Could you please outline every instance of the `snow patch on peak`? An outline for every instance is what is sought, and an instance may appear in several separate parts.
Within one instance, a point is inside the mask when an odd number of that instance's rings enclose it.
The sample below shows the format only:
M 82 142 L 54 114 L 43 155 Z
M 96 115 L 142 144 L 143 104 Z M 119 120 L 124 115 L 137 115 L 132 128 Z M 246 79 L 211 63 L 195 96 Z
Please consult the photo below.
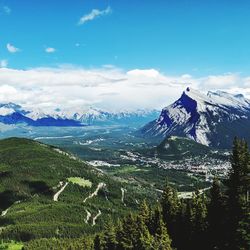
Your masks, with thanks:
M 11 108 L 1 107 L 0 108 L 0 115 L 3 116 L 9 115 L 15 113 L 15 110 Z
M 157 137 L 162 136 L 166 137 L 174 135 L 181 136 L 185 136 L 207 146 L 215 142 L 220 144 L 224 142 L 218 142 L 219 135 L 217 133 L 222 129 L 224 125 L 228 127 L 228 134 L 232 133 L 232 138 L 237 134 L 233 131 L 231 132 L 230 126 L 235 126 L 234 121 L 239 120 L 247 125 L 250 120 L 250 101 L 240 94 L 235 95 L 222 91 L 208 92 L 206 95 L 189 87 L 188 86 L 179 99 L 172 104 L 162 110 L 160 117 L 154 122 L 154 121 L 148 124 L 141 130 L 144 135 L 157 136 Z M 231 139 L 231 135 L 227 135 L 227 144 Z
M 217 105 L 227 106 L 244 109 L 249 109 L 250 107 L 250 101 L 243 96 L 245 95 L 239 94 L 234 95 L 223 91 L 219 91 L 213 92 L 209 91 L 207 94 L 207 95 L 211 100 L 212 98 Z
M 20 114 L 24 114 L 26 113 L 22 108 L 21 106 L 10 102 L 11 103 L 6 103 L 0 104 L 0 115 L 4 116 L 6 115 L 10 115 L 16 112 L 19 112 Z

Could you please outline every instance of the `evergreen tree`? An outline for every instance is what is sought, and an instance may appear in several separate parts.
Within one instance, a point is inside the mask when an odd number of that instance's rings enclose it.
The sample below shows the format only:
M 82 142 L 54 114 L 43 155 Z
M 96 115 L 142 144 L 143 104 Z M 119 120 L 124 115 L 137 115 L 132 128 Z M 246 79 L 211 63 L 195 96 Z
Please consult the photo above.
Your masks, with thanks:
M 193 215 L 193 209 L 190 198 L 186 200 L 182 199 L 178 215 L 177 217 L 178 237 L 176 242 L 175 245 L 177 249 L 190 249 L 191 243 L 191 239 L 193 232 L 192 233 L 193 227 L 192 221 Z
M 192 206 L 193 212 L 191 216 L 192 226 L 192 249 L 204 249 L 207 245 L 205 233 L 206 233 L 207 225 L 207 220 L 206 222 L 207 215 L 207 211 L 205 199 L 205 196 L 199 193 L 198 189 L 194 194 L 192 200 Z
M 144 219 L 140 214 L 137 218 L 137 234 L 136 241 L 134 244 L 134 249 L 143 250 L 148 250 L 153 249 L 153 241 L 154 239 L 150 233 L 147 226 L 146 225 Z
M 150 221 L 151 212 L 149 207 L 145 199 L 144 199 L 140 207 L 140 210 L 139 215 L 144 223 L 149 227 Z
M 241 222 L 240 220 L 236 235 L 236 241 L 237 249 L 244 250 L 246 249 L 250 249 L 250 213 L 248 209 L 248 215 L 247 213 L 245 217 Z
M 164 191 L 163 191 L 161 202 L 162 210 L 163 220 L 167 227 L 170 235 L 173 240 L 173 245 L 176 245 L 178 240 L 177 216 L 179 212 L 180 206 L 180 202 L 178 198 L 177 192 L 175 189 L 171 188 L 167 181 Z
M 211 249 L 222 249 L 225 239 L 225 234 L 224 236 L 225 228 L 225 209 L 224 198 L 221 190 L 220 183 L 218 179 L 214 179 L 212 187 L 210 190 L 210 201 L 208 205 L 208 231 L 209 245 Z
M 227 228 L 229 229 L 228 240 L 229 243 L 228 248 L 231 249 L 241 249 L 242 241 L 245 248 L 249 247 L 249 241 L 245 241 L 249 238 L 249 230 L 243 229 L 250 225 L 247 222 L 249 214 L 249 200 L 248 196 L 250 187 L 249 177 L 250 173 L 250 157 L 247 144 L 244 140 L 240 140 L 235 137 L 231 159 L 231 163 L 232 167 L 230 172 L 229 179 L 226 184 L 228 188 L 228 200 L 227 204 L 228 212 L 228 219 L 229 217 Z
M 152 249 L 153 238 L 151 234 L 150 235 L 151 223 L 151 211 L 146 201 L 147 200 L 143 200 L 142 204 L 141 204 L 139 213 L 136 219 L 137 231 L 135 246 L 137 250 L 142 249 L 148 250 L 146 249 Z
M 131 212 L 121 223 L 118 229 L 117 230 L 118 248 L 119 249 L 133 249 L 133 247 L 136 241 L 137 229 L 137 225 L 136 225 L 134 216 L 133 216 Z
M 94 239 L 94 250 L 102 250 L 101 244 L 101 240 L 100 235 L 96 235 Z
M 152 249 L 165 250 L 171 250 L 171 240 L 168 234 L 167 229 L 163 221 L 162 216 L 162 212 L 158 206 L 155 211 L 153 219 L 154 221 L 155 230 L 154 239 L 154 248 Z
M 115 250 L 117 246 L 116 235 L 115 227 L 114 226 L 110 219 L 109 222 L 106 224 L 104 234 L 103 236 L 102 247 L 103 250 Z

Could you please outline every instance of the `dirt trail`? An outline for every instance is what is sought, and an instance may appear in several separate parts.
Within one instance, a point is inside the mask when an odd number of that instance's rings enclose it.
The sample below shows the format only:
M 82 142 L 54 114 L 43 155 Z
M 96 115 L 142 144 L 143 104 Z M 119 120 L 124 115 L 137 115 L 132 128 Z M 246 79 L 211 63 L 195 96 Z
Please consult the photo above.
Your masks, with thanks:
M 8 212 L 10 208 L 11 207 L 7 208 L 6 210 L 2 211 L 1 216 L 4 217 Z
M 67 181 L 62 188 L 53 196 L 53 200 L 56 201 L 58 201 L 58 198 L 59 196 L 64 190 L 69 183 Z
M 96 221 L 98 217 L 102 214 L 100 210 L 98 210 L 98 214 L 93 218 L 92 226 L 96 225 Z
M 85 203 L 87 200 L 93 198 L 95 195 L 96 197 L 100 189 L 104 188 L 106 185 L 106 184 L 102 182 L 100 183 L 99 183 L 95 191 L 87 197 L 85 198 L 83 202 Z
M 22 202 L 19 200 L 15 202 L 10 206 L 10 207 L 3 211 L 2 210 L 1 216 L 3 217 L 7 214 L 9 210 L 14 204 L 18 204 Z
M 91 218 L 91 214 L 86 208 L 85 210 L 87 214 L 87 216 L 85 220 L 85 222 L 87 225 L 90 218 Z
M 125 207 L 126 205 L 124 201 L 125 193 L 127 190 L 123 188 L 121 188 L 122 195 L 121 200 L 124 205 Z

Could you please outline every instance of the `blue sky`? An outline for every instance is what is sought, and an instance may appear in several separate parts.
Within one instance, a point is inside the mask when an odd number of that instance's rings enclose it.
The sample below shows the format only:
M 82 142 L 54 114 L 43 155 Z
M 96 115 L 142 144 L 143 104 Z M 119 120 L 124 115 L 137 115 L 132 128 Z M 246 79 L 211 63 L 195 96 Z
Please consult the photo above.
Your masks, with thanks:
M 109 109 L 161 108 L 180 96 L 182 90 L 189 86 L 196 88 L 202 91 L 213 90 L 224 90 L 234 93 L 243 93 L 250 98 L 250 17 L 249 13 L 250 1 L 244 0 L 130 0 L 62 0 L 58 1 L 44 0 L 0 0 L 0 102 L 6 102 L 10 101 L 33 107 L 52 108 L 61 107 L 66 105 L 70 108 L 74 107 L 93 106 Z
M 156 1 L 150 0 L 116 0 L 112 1 L 90 0 L 57 1 L 41 0 L 1 0 L 0 29 L 0 58 L 8 60 L 9 67 L 18 68 L 26 68 L 42 66 L 54 66 L 58 64 L 68 64 L 81 65 L 85 67 L 97 67 L 107 64 L 111 64 L 124 69 L 143 68 L 155 68 L 165 73 L 176 74 L 187 73 L 195 75 L 215 74 L 229 72 L 241 72 L 248 75 L 250 68 L 250 17 L 249 12 L 250 2 L 241 0 L 237 1 L 227 0 L 214 1 L 178 0 L 160 0 Z M 96 18 L 81 25 L 77 25 L 80 18 L 95 9 L 102 11 L 110 7 L 110 13 Z M 11 54 L 6 49 L 7 42 L 20 49 L 20 52 Z M 46 47 L 52 47 L 56 49 L 55 53 L 44 53 Z M 10 9 L 10 13 L 3 13 L 5 5 Z

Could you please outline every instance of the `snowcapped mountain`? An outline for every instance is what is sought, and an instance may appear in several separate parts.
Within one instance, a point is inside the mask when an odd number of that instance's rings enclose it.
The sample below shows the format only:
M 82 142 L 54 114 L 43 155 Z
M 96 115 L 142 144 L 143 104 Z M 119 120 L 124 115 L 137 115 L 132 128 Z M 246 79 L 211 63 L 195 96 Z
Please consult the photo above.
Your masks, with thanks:
M 13 124 L 24 123 L 31 126 L 73 126 L 96 125 L 123 125 L 140 126 L 158 117 L 160 112 L 156 110 L 140 110 L 132 111 L 110 112 L 101 110 L 94 108 L 83 109 L 79 108 L 70 110 L 66 110 L 56 109 L 45 112 L 39 108 L 29 109 L 25 109 L 20 106 L 13 103 L 9 103 L 5 104 L 0 104 L 0 122 L 7 124 Z
M 127 125 L 125 124 L 134 125 L 142 125 L 151 120 L 156 118 L 160 112 L 156 110 L 140 110 L 132 111 L 110 112 L 91 107 L 86 109 L 66 110 L 57 109 L 53 110 L 48 113 L 44 113 L 41 109 L 35 109 L 29 112 L 28 112 L 26 116 L 36 121 L 36 120 L 45 118 L 64 119 L 72 120 L 80 123 L 83 125 L 105 125 L 120 124 Z
M 26 111 L 23 110 L 21 106 L 13 103 L 7 103 L 5 104 L 0 104 L 0 115 L 2 116 L 9 115 L 13 113 L 17 112 L 24 115 L 26 114 Z
M 246 99 L 243 95 L 233 95 L 222 91 L 208 92 L 207 95 L 201 93 L 188 87 L 183 93 L 179 99 L 172 104 L 162 110 L 159 118 L 149 123 L 141 129 L 142 134 L 146 136 L 152 136 L 161 138 L 165 138 L 171 136 L 182 136 L 187 137 L 197 142 L 205 145 L 223 148 L 230 147 L 235 136 L 239 136 L 245 138 L 250 141 L 250 100 Z
M 156 110 L 141 110 L 129 111 L 111 112 L 100 110 L 94 108 L 90 108 L 89 110 L 85 112 L 80 115 L 78 113 L 75 119 L 76 119 L 80 121 L 85 124 L 91 125 L 112 124 L 118 124 L 140 126 L 152 120 L 159 116 L 160 112 Z

